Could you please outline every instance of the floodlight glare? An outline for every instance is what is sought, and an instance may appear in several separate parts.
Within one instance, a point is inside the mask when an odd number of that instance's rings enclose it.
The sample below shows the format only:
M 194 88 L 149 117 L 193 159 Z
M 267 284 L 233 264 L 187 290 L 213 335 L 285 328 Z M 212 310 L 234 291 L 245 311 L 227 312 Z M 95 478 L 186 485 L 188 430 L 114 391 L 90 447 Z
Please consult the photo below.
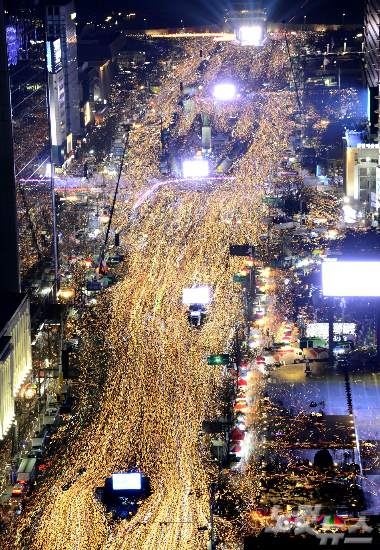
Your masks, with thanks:
M 259 45 L 262 39 L 262 27 L 258 26 L 252 27 L 241 27 L 239 33 L 239 42 L 243 45 Z
M 121 473 L 117 474 L 112 474 L 112 484 L 113 490 L 141 490 L 141 473 Z
M 216 99 L 223 100 L 229 100 L 234 98 L 236 90 L 235 91 L 235 86 L 232 84 L 224 83 L 226 84 L 217 84 L 214 89 L 214 96 Z
M 322 264 L 322 278 L 323 294 L 326 296 L 362 296 L 369 297 L 380 296 L 380 262 L 341 262 L 328 262 Z
M 208 177 L 209 171 L 208 163 L 206 160 L 199 159 L 195 160 L 187 160 L 183 162 L 183 172 L 184 178 L 197 178 Z
M 193 288 L 183 289 L 183 304 L 208 304 L 210 301 L 210 291 L 209 287 L 199 287 Z

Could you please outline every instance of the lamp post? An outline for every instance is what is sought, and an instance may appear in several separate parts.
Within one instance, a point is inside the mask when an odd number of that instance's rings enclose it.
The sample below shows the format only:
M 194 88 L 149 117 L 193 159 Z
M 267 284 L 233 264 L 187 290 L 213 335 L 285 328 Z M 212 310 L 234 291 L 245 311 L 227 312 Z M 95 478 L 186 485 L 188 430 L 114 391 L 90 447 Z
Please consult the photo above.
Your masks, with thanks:
M 303 20 L 304 24 L 303 26 L 304 28 L 304 32 L 306 29 L 306 17 L 307 17 L 305 14 L 304 18 L 304 22 Z
M 342 22 L 343 26 L 344 24 L 344 19 L 346 14 L 345 13 L 341 14 L 343 15 Z

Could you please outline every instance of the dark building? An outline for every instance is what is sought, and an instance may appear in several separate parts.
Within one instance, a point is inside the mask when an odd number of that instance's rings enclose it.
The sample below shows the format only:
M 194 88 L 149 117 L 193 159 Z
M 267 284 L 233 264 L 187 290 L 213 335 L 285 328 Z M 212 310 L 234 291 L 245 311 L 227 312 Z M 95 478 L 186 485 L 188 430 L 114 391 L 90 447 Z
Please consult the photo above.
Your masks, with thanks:
M 90 130 L 95 121 L 95 102 L 94 98 L 95 86 L 98 82 L 98 74 L 95 68 L 88 66 L 88 62 L 85 62 L 79 66 L 79 94 L 80 102 L 81 126 L 86 133 Z
M 94 67 L 98 73 L 98 77 L 94 84 L 94 99 L 95 103 L 107 103 L 111 90 L 111 84 L 113 80 L 114 72 L 113 64 L 117 61 L 117 57 L 120 51 L 126 43 L 126 38 L 123 34 L 111 31 L 97 30 L 91 25 L 86 25 L 78 38 L 78 61 L 81 65 L 86 62 L 88 67 Z
M 51 170 L 49 119 L 47 105 L 47 86 L 46 49 L 42 3 L 38 0 L 2 0 L 2 18 L 0 63 L 2 67 L 0 76 L 3 106 L 1 123 L 3 144 L 0 155 L 2 173 L 1 184 L 1 237 L 2 255 L 7 265 L 7 270 L 2 270 L 2 289 L 19 293 L 20 287 L 15 283 L 17 274 L 18 252 L 20 257 L 21 288 L 25 289 L 31 286 L 31 280 L 41 278 L 43 272 L 49 264 L 53 271 L 53 281 L 57 268 L 55 261 L 54 215 Z M 9 271 L 9 283 L 5 284 L 5 271 Z M 16 199 L 17 220 L 14 216 Z
M 374 112 L 378 110 L 379 102 L 376 98 L 379 94 L 379 45 L 380 3 L 376 0 L 366 0 L 364 18 L 364 31 L 365 35 L 364 40 L 365 56 L 364 63 L 366 83 L 368 94 L 368 117 L 370 124 L 370 133 L 373 134 L 377 133 L 375 125 L 378 123 L 378 113 Z

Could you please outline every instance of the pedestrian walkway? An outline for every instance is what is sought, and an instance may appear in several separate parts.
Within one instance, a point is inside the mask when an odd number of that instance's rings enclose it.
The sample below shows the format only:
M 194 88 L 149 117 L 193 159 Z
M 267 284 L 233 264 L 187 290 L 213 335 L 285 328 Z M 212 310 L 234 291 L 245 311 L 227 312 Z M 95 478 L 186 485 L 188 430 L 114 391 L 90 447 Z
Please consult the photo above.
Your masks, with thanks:
M 284 409 L 288 409 L 293 416 L 297 416 L 300 412 L 311 413 L 310 402 L 316 402 L 316 410 L 321 410 L 324 415 L 349 415 L 344 374 L 336 367 L 330 366 L 326 363 L 311 363 L 312 376 L 306 378 L 303 364 L 282 366 L 271 374 L 271 383 L 267 384 L 267 390 L 271 401 L 277 404 L 280 402 Z M 374 372 L 358 373 L 349 375 L 351 392 L 356 441 L 355 462 L 360 465 L 361 473 L 358 480 L 362 486 L 366 507 L 365 513 L 380 513 L 380 461 L 369 460 L 366 456 L 369 447 L 371 456 L 377 456 L 380 449 L 380 377 Z

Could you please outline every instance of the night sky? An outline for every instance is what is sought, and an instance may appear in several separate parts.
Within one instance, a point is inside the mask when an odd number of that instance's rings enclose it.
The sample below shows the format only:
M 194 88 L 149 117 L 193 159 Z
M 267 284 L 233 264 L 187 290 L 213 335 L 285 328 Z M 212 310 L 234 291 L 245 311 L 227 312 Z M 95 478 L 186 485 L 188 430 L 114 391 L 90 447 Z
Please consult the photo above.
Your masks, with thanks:
M 185 26 L 218 23 L 222 21 L 223 8 L 229 4 L 228 0 L 121 0 L 111 0 L 106 3 L 102 0 L 74 0 L 78 15 L 81 19 L 88 17 L 92 12 L 100 17 L 102 13 L 110 14 L 112 10 L 116 12 L 128 10 L 138 15 L 135 24 L 136 28 L 144 28 L 143 18 L 147 17 L 147 28 L 155 28 L 161 25 L 165 26 L 181 26 L 181 18 Z M 305 0 L 290 1 L 268 0 L 266 4 L 268 20 L 279 22 L 283 20 L 300 23 L 306 14 L 306 23 L 342 23 L 344 12 L 345 14 L 344 23 L 361 23 L 364 19 L 364 0 L 358 0 L 354 2 L 347 2 L 347 0 Z

